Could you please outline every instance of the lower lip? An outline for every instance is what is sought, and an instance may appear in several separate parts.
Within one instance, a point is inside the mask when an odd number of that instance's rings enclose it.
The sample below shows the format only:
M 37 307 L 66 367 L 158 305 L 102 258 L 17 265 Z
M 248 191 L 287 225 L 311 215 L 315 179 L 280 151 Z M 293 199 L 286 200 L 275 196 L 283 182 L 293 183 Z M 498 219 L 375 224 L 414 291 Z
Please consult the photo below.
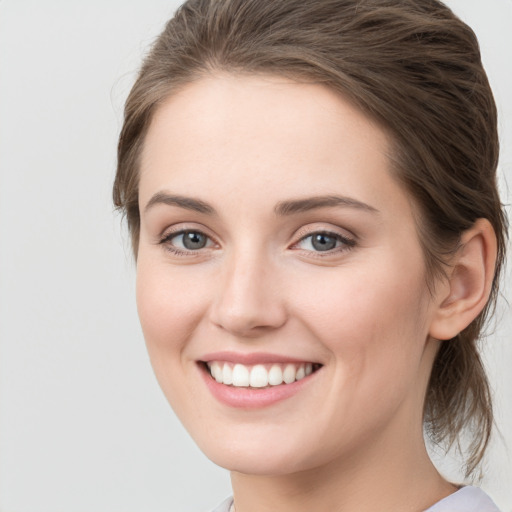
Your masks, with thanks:
M 319 370 L 304 378 L 293 383 L 263 388 L 236 387 L 219 383 L 213 378 L 203 365 L 200 365 L 203 378 L 208 388 L 215 398 L 222 403 L 235 408 L 261 408 L 270 406 L 293 396 L 310 383 L 314 376 Z

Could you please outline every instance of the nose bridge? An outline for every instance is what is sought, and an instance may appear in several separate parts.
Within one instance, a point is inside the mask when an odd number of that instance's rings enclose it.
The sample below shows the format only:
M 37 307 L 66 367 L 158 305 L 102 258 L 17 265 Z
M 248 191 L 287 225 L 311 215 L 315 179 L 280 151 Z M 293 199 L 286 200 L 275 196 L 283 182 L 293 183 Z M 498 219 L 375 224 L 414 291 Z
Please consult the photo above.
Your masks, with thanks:
M 227 331 L 238 336 L 256 336 L 266 331 L 280 327 L 286 320 L 286 313 L 283 299 L 282 290 L 279 290 L 276 269 L 270 256 L 263 250 L 255 250 L 250 247 L 241 247 L 232 252 L 225 260 L 221 274 L 216 300 L 213 306 L 212 318 L 215 324 Z

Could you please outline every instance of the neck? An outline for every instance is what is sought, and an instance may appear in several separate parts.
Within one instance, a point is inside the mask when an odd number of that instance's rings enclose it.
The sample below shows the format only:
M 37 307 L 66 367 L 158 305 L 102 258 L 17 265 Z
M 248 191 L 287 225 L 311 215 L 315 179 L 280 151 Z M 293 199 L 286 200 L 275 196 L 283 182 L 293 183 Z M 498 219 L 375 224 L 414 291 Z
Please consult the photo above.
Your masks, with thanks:
M 236 512 L 304 512 L 313 510 L 317 511 L 342 512 L 419 512 L 425 510 L 441 499 L 456 491 L 456 487 L 444 480 L 431 463 L 421 435 L 421 442 L 414 447 L 403 443 L 403 439 L 398 441 L 396 450 L 383 453 L 375 446 L 368 448 L 364 453 L 332 461 L 328 465 L 289 475 L 250 475 L 232 472 L 231 476 L 234 494 Z

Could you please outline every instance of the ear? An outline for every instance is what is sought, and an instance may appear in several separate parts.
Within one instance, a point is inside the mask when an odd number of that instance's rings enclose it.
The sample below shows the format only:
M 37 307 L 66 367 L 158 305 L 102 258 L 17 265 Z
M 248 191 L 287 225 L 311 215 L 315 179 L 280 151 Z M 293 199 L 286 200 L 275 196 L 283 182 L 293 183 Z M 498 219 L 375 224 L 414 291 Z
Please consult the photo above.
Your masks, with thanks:
M 451 262 L 451 268 L 447 282 L 439 286 L 440 293 L 437 302 L 436 310 L 431 324 L 429 334 L 434 338 L 440 340 L 447 340 L 455 337 L 474 320 L 483 309 L 488 301 L 495 272 L 497 246 L 495 233 L 493 227 L 487 219 L 478 219 L 471 229 L 464 232 L 461 238 L 461 245 Z

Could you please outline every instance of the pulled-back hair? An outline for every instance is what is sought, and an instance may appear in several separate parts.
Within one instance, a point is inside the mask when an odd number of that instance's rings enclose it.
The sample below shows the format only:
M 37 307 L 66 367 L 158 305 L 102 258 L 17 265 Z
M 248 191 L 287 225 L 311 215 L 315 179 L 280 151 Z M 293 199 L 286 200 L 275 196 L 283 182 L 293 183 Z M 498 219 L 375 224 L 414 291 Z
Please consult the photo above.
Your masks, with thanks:
M 298 81 L 323 84 L 338 92 L 375 120 L 391 135 L 393 173 L 412 197 L 418 213 L 416 221 L 427 269 L 427 285 L 431 288 L 437 279 L 443 278 L 447 257 L 458 248 L 461 234 L 481 218 L 489 219 L 496 233 L 498 250 L 496 269 L 490 300 L 482 313 L 457 337 L 442 342 L 433 366 L 424 407 L 425 428 L 434 441 L 452 445 L 464 430 L 470 437 L 466 462 L 467 476 L 477 467 L 488 443 L 493 423 L 491 394 L 477 344 L 487 317 L 495 305 L 506 240 L 506 220 L 497 191 L 496 172 L 499 150 L 496 107 L 482 63 L 477 39 L 472 30 L 438 0 L 188 0 L 168 23 L 146 58 L 126 103 L 124 124 L 119 139 L 117 173 L 114 186 L 114 204 L 126 214 L 135 256 L 138 249 L 140 222 L 138 196 L 139 162 L 145 136 L 156 109 L 167 97 L 194 80 L 218 72 L 280 75 Z

